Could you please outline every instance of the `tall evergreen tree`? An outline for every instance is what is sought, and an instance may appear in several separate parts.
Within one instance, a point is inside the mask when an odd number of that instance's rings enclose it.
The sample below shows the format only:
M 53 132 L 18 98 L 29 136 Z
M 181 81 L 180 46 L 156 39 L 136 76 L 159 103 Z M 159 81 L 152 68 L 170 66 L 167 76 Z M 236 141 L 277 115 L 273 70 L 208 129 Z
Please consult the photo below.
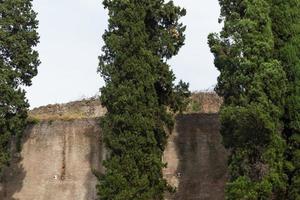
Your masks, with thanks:
M 38 53 L 32 48 L 37 45 L 39 37 L 37 31 L 38 22 L 36 19 L 36 14 L 32 8 L 32 0 L 0 0 L 0 173 L 4 166 L 8 164 L 10 160 L 11 148 L 12 140 L 16 141 L 21 135 L 26 121 L 28 105 L 25 96 L 25 91 L 19 87 L 22 86 L 31 86 L 31 80 L 37 73 L 37 67 L 39 64 Z
M 103 48 L 104 53 L 100 58 L 100 72 L 107 85 L 101 89 L 101 101 L 108 111 L 106 115 L 101 121 L 101 125 L 106 146 L 109 150 L 109 154 L 104 164 L 106 172 L 100 179 L 98 187 L 98 193 L 102 200 L 120 200 L 137 199 L 142 200 L 161 199 L 168 186 L 162 175 L 162 168 L 166 165 L 161 161 L 167 138 L 166 127 L 172 128 L 173 122 L 172 114 L 183 107 L 185 97 L 189 95 L 188 85 L 182 82 L 178 85 L 174 85 L 174 75 L 166 61 L 176 54 L 184 43 L 184 33 L 185 27 L 177 21 L 185 14 L 185 10 L 175 6 L 172 1 L 166 3 L 162 0 L 104 0 L 103 4 L 109 12 L 109 26 L 103 37 L 106 44 Z
M 271 10 L 269 0 L 219 0 L 221 7 L 221 16 L 220 20 L 224 22 L 224 27 L 220 34 L 211 34 L 209 37 L 209 43 L 211 50 L 215 56 L 215 65 L 221 73 L 216 90 L 218 94 L 224 98 L 224 104 L 221 110 L 221 133 L 223 137 L 223 143 L 230 153 L 229 163 L 230 179 L 226 189 L 226 199 L 235 200 L 253 200 L 284 199 L 283 195 L 286 185 L 285 177 L 283 171 L 283 165 L 285 146 L 285 142 L 282 136 L 282 131 L 283 125 L 282 120 L 284 112 L 284 97 L 286 93 L 287 82 L 285 73 L 279 61 L 273 58 L 274 46 L 274 38 L 272 32 L 270 14 Z
M 287 144 L 285 168 L 288 179 L 288 186 L 285 199 L 294 200 L 300 200 L 300 0 L 272 0 L 272 10 L 271 14 L 272 20 L 272 26 L 275 42 L 274 57 L 281 61 L 288 78 L 288 88 L 286 97 L 286 101 L 284 121 L 285 126 L 283 131 Z

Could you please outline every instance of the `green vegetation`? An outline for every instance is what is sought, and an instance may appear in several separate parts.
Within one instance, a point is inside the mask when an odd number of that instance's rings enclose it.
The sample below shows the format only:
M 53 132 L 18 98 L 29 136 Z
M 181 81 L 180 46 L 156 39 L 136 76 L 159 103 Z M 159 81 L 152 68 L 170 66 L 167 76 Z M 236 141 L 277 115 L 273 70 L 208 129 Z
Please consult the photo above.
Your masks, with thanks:
M 272 10 L 271 14 L 272 20 L 272 26 L 275 42 L 274 56 L 281 61 L 288 78 L 288 88 L 286 98 L 285 114 L 283 119 L 284 121 L 284 126 L 283 135 L 287 142 L 288 148 L 286 149 L 285 162 L 285 171 L 288 177 L 288 186 L 285 198 L 283 199 L 296 200 L 300 200 L 300 0 L 272 0 Z
M 270 16 L 272 7 L 267 0 L 242 0 L 236 1 L 220 0 L 221 10 L 221 19 L 224 23 L 224 27 L 220 34 L 211 34 L 209 37 L 209 44 L 215 56 L 215 64 L 221 73 L 216 90 L 218 94 L 224 98 L 224 104 L 221 110 L 221 131 L 225 147 L 230 150 L 231 154 L 229 160 L 230 179 L 226 189 L 226 199 L 235 200 L 253 200 L 284 199 L 287 181 L 284 172 L 284 156 L 286 147 L 286 143 L 282 136 L 285 99 L 288 86 L 286 75 L 284 68 L 279 61 L 274 56 L 274 39 L 272 31 L 272 25 Z
M 201 102 L 199 102 L 193 99 L 191 99 L 187 109 L 189 109 L 187 110 L 191 113 L 198 113 L 202 111 L 202 107 Z
M 162 155 L 165 148 L 167 138 L 166 127 L 172 128 L 174 122 L 172 113 L 181 110 L 186 104 L 185 98 L 190 95 L 188 91 L 188 85 L 182 82 L 178 85 L 173 84 L 175 78 L 166 60 L 177 54 L 185 39 L 184 34 L 185 27 L 177 21 L 185 14 L 185 10 L 175 6 L 172 1 L 167 3 L 161 0 L 104 0 L 103 4 L 109 11 L 109 27 L 103 37 L 106 44 L 103 48 L 104 55 L 100 56 L 100 66 L 99 70 L 107 85 L 101 89 L 101 103 L 109 111 L 101 121 L 105 144 L 109 150 L 109 154 L 104 164 L 107 172 L 99 179 L 98 192 L 102 200 L 120 200 L 137 199 L 141 200 L 162 199 L 165 191 L 169 188 L 162 175 L 162 168 L 166 166 L 162 161 Z
M 31 86 L 31 80 L 37 73 L 37 67 L 39 64 L 38 53 L 32 48 L 37 45 L 39 37 L 37 31 L 38 22 L 36 19 L 36 14 L 32 9 L 32 0 L 0 0 L 0 173 L 3 169 L 3 167 L 9 164 L 10 158 L 12 141 L 18 141 L 26 124 L 28 104 L 25 97 L 25 91 L 20 86 Z
M 223 100 L 214 92 L 193 92 L 189 99 L 187 107 L 184 113 L 218 113 L 222 104 Z
M 29 125 L 33 125 L 41 123 L 39 122 L 41 121 L 37 118 L 33 118 L 35 117 L 28 116 L 27 119 L 26 124 Z

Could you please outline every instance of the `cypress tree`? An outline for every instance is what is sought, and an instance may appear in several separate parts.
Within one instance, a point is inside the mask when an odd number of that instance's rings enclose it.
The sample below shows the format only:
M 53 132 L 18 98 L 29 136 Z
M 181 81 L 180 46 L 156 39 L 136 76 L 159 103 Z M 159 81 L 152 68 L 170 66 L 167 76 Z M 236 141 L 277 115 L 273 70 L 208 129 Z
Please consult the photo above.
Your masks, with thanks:
M 104 53 L 100 58 L 100 65 L 99 70 L 107 85 L 101 89 L 101 101 L 108 111 L 106 115 L 101 121 L 101 126 L 106 146 L 109 150 L 108 156 L 104 162 L 106 173 L 99 177 L 98 193 L 102 200 L 119 200 L 138 199 L 142 200 L 163 199 L 164 192 L 169 188 L 162 175 L 162 169 L 166 165 L 161 161 L 167 138 L 166 128 L 171 128 L 174 122 L 172 114 L 183 108 L 185 103 L 185 97 L 189 96 L 188 85 L 182 82 L 178 85 L 174 85 L 174 75 L 166 61 L 177 54 L 185 39 L 184 34 L 185 27 L 177 21 L 185 14 L 185 10 L 175 6 L 172 1 L 166 3 L 162 0 L 104 0 L 103 4 L 109 12 L 109 26 L 103 37 L 105 44 L 103 48 Z
M 28 104 L 25 97 L 25 91 L 19 86 L 31 86 L 31 80 L 37 73 L 37 67 L 39 64 L 38 53 L 32 48 L 37 45 L 39 37 L 37 31 L 38 22 L 36 19 L 36 14 L 33 10 L 31 0 L 0 0 L 0 173 L 3 169 L 3 167 L 9 164 L 11 151 L 11 146 L 13 141 L 18 141 L 21 135 L 26 123 Z
M 215 65 L 221 73 L 218 79 L 218 84 L 216 88 L 217 93 L 224 98 L 224 104 L 220 112 L 221 124 L 221 133 L 223 137 L 223 143 L 230 153 L 229 164 L 229 168 L 230 178 L 226 188 L 226 199 L 235 200 L 245 199 L 250 200 L 284 199 L 283 194 L 286 187 L 286 182 L 283 170 L 284 153 L 286 148 L 285 141 L 282 137 L 282 133 L 283 125 L 282 120 L 284 113 L 285 96 L 287 88 L 287 79 L 283 68 L 279 61 L 273 58 L 274 46 L 274 39 L 272 31 L 272 25 L 270 16 L 271 6 L 267 0 L 240 0 L 236 1 L 228 0 L 219 0 L 221 7 L 221 16 L 220 21 L 224 21 L 224 27 L 220 34 L 209 34 L 209 43 L 211 50 L 215 57 Z
M 285 199 L 293 200 L 300 199 L 300 0 L 272 0 L 272 10 L 271 14 L 272 20 L 272 26 L 275 42 L 274 57 L 281 61 L 288 78 L 288 88 L 286 96 L 286 102 L 284 119 L 284 136 L 287 142 L 287 147 L 285 157 L 286 157 L 285 166 L 285 171 L 288 177 L 288 186 Z

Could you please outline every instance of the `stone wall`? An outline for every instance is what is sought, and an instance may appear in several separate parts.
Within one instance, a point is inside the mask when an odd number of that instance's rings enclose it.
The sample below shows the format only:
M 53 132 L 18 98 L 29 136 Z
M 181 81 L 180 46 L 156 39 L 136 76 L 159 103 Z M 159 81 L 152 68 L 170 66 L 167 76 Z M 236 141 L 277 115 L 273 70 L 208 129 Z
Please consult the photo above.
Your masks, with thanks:
M 95 200 L 97 196 L 95 188 L 97 181 L 92 171 L 99 173 L 104 172 L 101 162 L 105 154 L 105 150 L 101 141 L 101 131 L 99 127 L 99 119 L 79 119 L 65 121 L 61 120 L 51 121 L 44 121 L 27 128 L 23 142 L 22 152 L 14 156 L 11 171 L 6 172 L 4 179 L 4 183 L 0 188 L 0 199 L 7 200 Z M 177 188 L 177 193 L 165 195 L 167 199 L 182 200 L 220 200 L 224 199 L 224 186 L 226 178 L 226 161 L 227 157 L 226 152 L 221 143 L 221 137 L 219 133 L 218 114 L 185 114 L 177 117 L 176 128 L 170 136 L 163 160 L 168 162 L 168 168 L 164 170 L 164 175 L 171 185 Z
M 12 171 L 7 172 L 4 178 L 4 186 L 2 192 L 3 197 L 0 199 L 11 200 L 92 200 L 96 199 L 96 195 L 95 186 L 97 181 L 92 172 L 92 168 L 102 172 L 101 160 L 104 152 L 100 136 L 100 131 L 97 120 L 92 119 L 83 120 L 43 122 L 29 127 L 26 132 L 23 143 L 22 153 L 14 157 L 14 161 L 12 165 Z
M 178 189 L 174 195 L 167 195 L 167 199 L 180 200 L 220 200 L 224 199 L 224 189 L 227 176 L 227 170 L 226 166 L 227 160 L 227 154 L 221 142 L 221 136 L 219 133 L 219 123 L 217 114 L 189 114 L 178 116 L 175 130 L 169 139 L 167 147 L 165 152 L 164 159 L 168 164 L 168 168 L 164 170 L 164 174 L 170 184 Z

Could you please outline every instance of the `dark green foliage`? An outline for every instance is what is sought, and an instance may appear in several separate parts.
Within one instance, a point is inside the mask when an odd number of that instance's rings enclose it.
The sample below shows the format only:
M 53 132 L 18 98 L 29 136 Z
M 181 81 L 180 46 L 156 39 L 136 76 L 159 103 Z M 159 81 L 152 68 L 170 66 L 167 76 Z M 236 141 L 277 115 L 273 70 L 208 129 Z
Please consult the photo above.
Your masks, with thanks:
M 230 179 L 226 189 L 226 199 L 247 200 L 254 200 L 283 199 L 283 194 L 286 187 L 286 178 L 283 171 L 284 153 L 286 147 L 285 141 L 281 136 L 283 125 L 281 120 L 284 114 L 285 95 L 287 88 L 287 82 L 284 70 L 280 62 L 273 58 L 274 46 L 274 38 L 272 32 L 270 13 L 271 9 L 268 0 L 240 0 L 236 1 L 226 0 L 219 0 L 221 7 L 221 19 L 224 23 L 224 27 L 220 34 L 211 34 L 209 37 L 209 44 L 215 56 L 215 65 L 221 73 L 216 90 L 218 94 L 224 98 L 224 104 L 221 110 L 221 132 L 224 144 L 231 153 L 229 161 Z
M 281 61 L 288 78 L 288 91 L 286 97 L 286 101 L 284 121 L 285 126 L 283 132 L 288 146 L 286 153 L 285 171 L 288 176 L 288 182 L 289 186 L 285 198 L 291 200 L 300 200 L 300 0 L 273 0 L 272 3 L 272 13 L 271 11 L 273 33 L 275 40 L 275 46 L 274 57 Z
M 26 123 L 27 112 L 28 104 L 25 98 L 25 91 L 19 87 L 22 86 L 31 86 L 31 80 L 37 73 L 37 67 L 39 64 L 38 53 L 32 48 L 37 45 L 39 37 L 36 31 L 38 23 L 36 19 L 36 14 L 32 9 L 32 0 L 0 0 L 0 173 L 4 166 L 8 164 L 10 160 L 10 152 L 13 139 L 18 142 Z
M 99 179 L 98 193 L 102 200 L 121 200 L 138 199 L 142 200 L 163 199 L 163 195 L 168 187 L 162 176 L 162 168 L 166 165 L 161 161 L 167 138 L 166 127 L 172 128 L 174 122 L 172 113 L 182 110 L 185 105 L 185 97 L 189 96 L 188 85 L 182 82 L 177 87 L 173 83 L 175 78 L 166 60 L 177 54 L 184 41 L 184 26 L 178 22 L 179 18 L 185 14 L 185 10 L 175 6 L 171 2 L 165 3 L 161 0 L 104 0 L 104 5 L 109 11 L 109 27 L 103 37 L 106 44 L 103 48 L 104 54 L 100 58 L 100 72 L 107 85 L 101 89 L 101 102 L 109 111 L 101 121 L 105 144 L 109 150 L 108 156 L 104 164 L 107 172 Z

